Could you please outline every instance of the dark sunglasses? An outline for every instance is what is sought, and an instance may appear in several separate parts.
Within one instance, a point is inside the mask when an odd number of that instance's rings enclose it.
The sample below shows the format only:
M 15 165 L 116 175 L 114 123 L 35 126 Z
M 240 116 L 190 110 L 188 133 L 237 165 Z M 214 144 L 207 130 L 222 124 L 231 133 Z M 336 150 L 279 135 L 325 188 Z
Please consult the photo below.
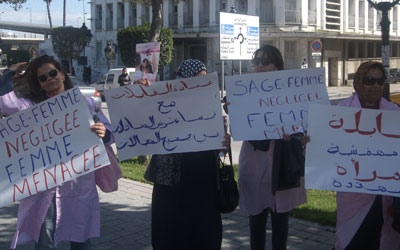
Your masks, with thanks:
M 380 86 L 384 85 L 385 81 L 385 78 L 375 78 L 371 76 L 365 76 L 363 80 L 363 84 L 367 85 L 368 86 L 373 86 L 376 82 Z
M 47 74 L 40 75 L 38 78 L 38 79 L 40 82 L 44 82 L 49 78 L 47 77 L 51 77 L 53 78 L 57 76 L 58 72 L 58 70 L 54 69 L 50 70 Z
M 254 58 L 252 61 L 253 66 L 256 66 L 260 64 L 261 62 L 262 66 L 267 66 L 272 63 L 268 58 Z

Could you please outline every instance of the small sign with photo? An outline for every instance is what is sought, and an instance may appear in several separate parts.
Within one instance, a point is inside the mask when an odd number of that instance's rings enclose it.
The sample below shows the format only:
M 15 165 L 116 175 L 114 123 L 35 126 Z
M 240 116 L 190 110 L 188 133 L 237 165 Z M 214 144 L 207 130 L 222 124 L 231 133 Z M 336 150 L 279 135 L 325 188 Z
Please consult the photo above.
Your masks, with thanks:
M 160 42 L 150 42 L 148 43 L 142 43 L 136 45 L 136 70 L 133 79 L 135 81 L 141 79 L 147 79 L 152 82 L 154 82 L 156 78 L 158 70 L 159 59 L 160 55 Z

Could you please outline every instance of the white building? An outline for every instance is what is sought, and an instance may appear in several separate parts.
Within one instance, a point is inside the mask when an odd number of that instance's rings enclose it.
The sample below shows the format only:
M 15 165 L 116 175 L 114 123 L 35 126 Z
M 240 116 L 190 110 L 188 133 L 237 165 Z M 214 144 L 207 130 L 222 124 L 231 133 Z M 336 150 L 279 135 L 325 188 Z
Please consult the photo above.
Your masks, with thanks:
M 322 66 L 326 68 L 327 78 L 329 85 L 334 86 L 345 84 L 351 79 L 360 62 L 367 60 L 381 60 L 381 39 L 380 24 L 381 14 L 374 9 L 369 7 L 367 0 L 181 0 L 177 5 L 176 0 L 163 0 L 163 26 L 171 28 L 174 32 L 174 58 L 169 67 L 169 72 L 175 71 L 178 63 L 187 58 L 197 58 L 206 63 L 209 71 L 216 71 L 221 72 L 221 62 L 219 58 L 219 12 L 229 12 L 234 5 L 240 14 L 256 15 L 260 17 L 260 45 L 271 44 L 279 48 L 283 55 L 286 69 L 297 68 L 305 65 L 309 67 Z M 92 0 L 91 11 L 92 15 L 91 29 L 93 37 L 88 55 L 88 62 L 97 73 L 106 71 L 106 61 L 104 52 L 107 42 L 116 42 L 116 34 L 119 29 L 151 20 L 151 7 L 141 4 L 134 6 L 124 0 Z M 391 68 L 400 68 L 400 7 L 397 6 L 388 13 L 391 22 L 390 31 L 390 43 Z M 322 42 L 322 57 L 318 59 L 312 59 L 311 43 L 318 39 Z M 225 61 L 225 74 L 229 75 L 238 72 L 239 62 L 233 62 L 233 71 L 231 61 Z M 249 62 L 242 62 L 242 72 L 252 71 Z M 115 65 L 122 65 L 118 55 Z

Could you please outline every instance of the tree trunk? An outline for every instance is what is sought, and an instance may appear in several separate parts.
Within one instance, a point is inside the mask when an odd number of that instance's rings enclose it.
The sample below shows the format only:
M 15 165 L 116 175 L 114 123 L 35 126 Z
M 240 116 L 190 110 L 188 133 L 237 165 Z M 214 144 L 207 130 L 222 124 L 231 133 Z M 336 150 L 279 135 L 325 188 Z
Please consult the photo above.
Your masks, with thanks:
M 63 5 L 63 26 L 66 26 L 66 0 L 64 0 Z
M 46 1 L 47 7 L 48 17 L 49 21 L 50 29 L 52 29 L 52 23 L 50 11 L 50 1 L 48 0 Z
M 161 30 L 162 26 L 162 0 L 151 0 L 152 6 L 152 20 L 150 33 L 149 40 L 151 42 L 155 42 L 159 40 Z

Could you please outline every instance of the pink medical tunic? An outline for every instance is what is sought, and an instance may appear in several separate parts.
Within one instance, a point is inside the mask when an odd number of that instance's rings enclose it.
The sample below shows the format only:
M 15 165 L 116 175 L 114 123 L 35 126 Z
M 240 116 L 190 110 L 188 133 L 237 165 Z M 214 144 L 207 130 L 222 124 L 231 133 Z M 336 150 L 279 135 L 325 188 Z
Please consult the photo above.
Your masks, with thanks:
M 375 200 L 376 195 L 371 194 L 344 192 L 337 192 L 337 214 L 336 237 L 335 250 L 341 250 L 346 248 L 353 238 L 367 215 Z M 382 196 L 383 215 L 384 223 L 381 233 L 380 248 L 382 250 L 398 250 L 400 246 L 400 234 L 392 228 L 393 217 L 389 214 L 392 207 L 393 198 L 389 196 Z M 361 107 L 359 99 L 356 93 L 353 93 L 353 95 L 339 103 L 338 106 Z M 381 98 L 379 106 L 381 110 L 400 110 L 400 107 L 396 104 L 389 102 L 385 99 Z
M 54 240 L 56 245 L 62 241 L 66 241 L 83 242 L 90 238 L 96 237 L 100 237 L 100 214 L 99 199 L 96 187 L 95 171 L 73 180 L 69 181 L 49 190 L 44 191 L 20 201 L 18 212 L 18 218 L 16 230 L 10 249 L 15 249 L 17 245 L 39 240 L 40 230 L 53 197 L 55 197 L 56 209 L 56 220 Z M 7 115 L 14 113 L 27 108 L 34 104 L 30 101 L 22 98 L 18 99 L 13 92 L 0 97 L 0 112 Z M 111 126 L 104 114 L 100 111 L 98 114 L 101 122 L 111 131 Z M 96 103 L 90 98 L 86 98 L 91 113 L 95 114 L 95 107 Z
M 283 213 L 288 212 L 297 206 L 306 202 L 306 192 L 304 186 L 304 178 L 301 176 L 301 183 L 300 187 L 281 191 L 276 191 L 275 195 L 272 194 L 272 171 L 273 161 L 274 141 L 271 141 L 269 150 L 266 152 L 255 150 L 253 146 L 248 142 L 244 141 L 241 148 L 239 159 L 239 188 L 240 198 L 239 202 L 240 212 L 246 215 L 255 215 L 260 214 L 265 208 L 271 208 L 273 212 Z

